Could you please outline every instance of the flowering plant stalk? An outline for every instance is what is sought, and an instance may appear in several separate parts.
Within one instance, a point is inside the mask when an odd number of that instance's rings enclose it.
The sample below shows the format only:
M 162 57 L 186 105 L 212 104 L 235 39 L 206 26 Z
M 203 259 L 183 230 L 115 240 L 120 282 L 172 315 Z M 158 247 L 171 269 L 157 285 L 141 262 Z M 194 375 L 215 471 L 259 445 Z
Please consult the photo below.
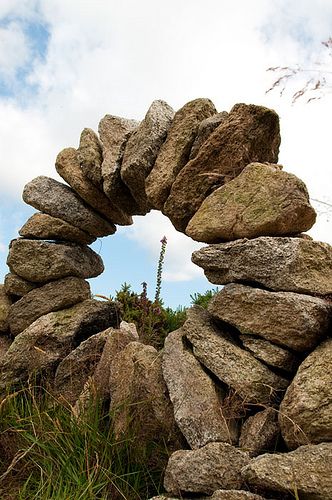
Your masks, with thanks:
M 167 243 L 167 239 L 165 235 L 160 241 L 161 244 L 161 248 L 158 262 L 157 275 L 156 286 L 155 299 L 155 303 L 160 303 L 160 296 L 162 280 L 162 273 L 163 267 L 166 248 Z

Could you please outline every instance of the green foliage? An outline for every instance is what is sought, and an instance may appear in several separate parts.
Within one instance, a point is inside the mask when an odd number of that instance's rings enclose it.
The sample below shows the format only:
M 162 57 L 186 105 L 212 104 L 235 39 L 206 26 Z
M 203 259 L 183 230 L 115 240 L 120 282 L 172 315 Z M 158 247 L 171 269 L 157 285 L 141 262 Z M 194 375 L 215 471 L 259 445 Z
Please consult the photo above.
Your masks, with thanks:
M 206 309 L 207 308 L 210 301 L 215 294 L 219 292 L 218 286 L 217 288 L 211 290 L 207 290 L 204 294 L 199 293 L 195 293 L 191 295 L 190 294 L 191 302 L 194 305 L 199 305 L 204 308 Z

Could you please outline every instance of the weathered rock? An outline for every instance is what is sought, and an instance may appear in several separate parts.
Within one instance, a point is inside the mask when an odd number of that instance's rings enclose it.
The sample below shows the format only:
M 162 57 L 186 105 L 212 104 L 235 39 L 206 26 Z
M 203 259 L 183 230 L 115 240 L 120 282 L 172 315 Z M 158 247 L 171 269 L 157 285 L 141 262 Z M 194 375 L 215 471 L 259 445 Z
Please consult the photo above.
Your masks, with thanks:
M 310 229 L 315 222 L 316 214 L 309 201 L 309 196 L 305 184 L 293 174 L 282 171 L 278 165 L 251 163 L 233 180 L 216 190 L 205 199 L 189 223 L 186 229 L 186 234 L 195 240 L 210 243 L 262 236 L 276 236 L 293 235 Z
M 90 299 L 69 308 L 48 314 L 41 317 L 15 338 L 0 364 L 0 388 L 5 389 L 8 384 L 17 384 L 23 382 L 33 373 L 48 373 L 53 372 L 59 362 L 84 340 L 97 333 L 111 326 L 118 326 L 118 311 L 116 305 L 111 302 L 103 302 Z
M 189 161 L 179 174 L 172 186 L 171 191 L 163 210 L 178 230 L 184 231 L 189 221 L 207 196 L 217 188 L 239 175 L 246 165 L 252 162 L 262 162 L 277 163 L 280 140 L 278 115 L 274 111 L 260 106 L 241 104 L 237 104 L 232 109 L 226 121 L 214 131 L 200 149 L 196 157 Z
M 218 126 L 225 122 L 228 117 L 228 113 L 224 110 L 223 112 L 217 113 L 203 120 L 199 125 L 197 134 L 191 149 L 189 159 L 193 159 L 197 154 L 201 147 Z
M 67 356 L 61 361 L 56 370 L 54 381 L 54 388 L 56 393 L 60 400 L 72 406 L 78 399 L 88 379 L 93 376 L 94 371 L 100 359 L 107 339 L 110 334 L 109 329 L 92 336 L 83 342 Z
M 227 443 L 209 443 L 202 448 L 195 450 L 180 450 L 173 453 L 170 458 L 165 472 L 164 483 L 164 487 L 169 493 L 180 495 L 183 493 L 196 493 L 211 494 L 218 489 L 241 489 L 244 483 L 241 477 L 241 469 L 250 462 L 249 455 Z
M 0 287 L 0 332 L 7 332 L 9 328 L 9 315 L 12 302 L 10 298 L 7 294 L 5 290 L 5 288 L 3 284 L 1 284 Z
M 291 383 L 281 404 L 280 409 L 279 420 L 283 437 L 289 449 L 293 449 L 303 444 L 316 443 L 327 441 L 332 441 L 332 339 L 328 339 L 314 350 L 301 364 L 295 377 Z
M 240 448 L 248 452 L 251 457 L 253 457 L 270 451 L 274 451 L 276 447 L 278 437 L 280 433 L 280 428 L 278 422 L 278 415 L 276 410 L 272 408 L 266 408 L 265 410 L 261 411 L 250 417 L 245 421 L 242 427 L 239 443 Z
M 114 233 L 116 229 L 114 225 L 103 218 L 87 205 L 82 200 L 71 188 L 53 179 L 43 176 L 39 176 L 26 185 L 23 192 L 23 200 L 33 207 L 54 217 L 59 218 L 79 228 L 93 236 L 106 236 Z
M 240 335 L 240 339 L 244 348 L 246 349 L 258 359 L 262 361 L 266 364 L 274 368 L 277 368 L 289 373 L 294 373 L 301 361 L 291 352 L 264 339 L 258 338 L 254 336 L 245 334 L 247 335 Z
M 122 210 L 129 215 L 135 214 L 137 210 L 137 205 L 128 188 L 123 182 L 120 175 L 120 169 L 126 143 L 132 133 L 138 126 L 139 122 L 118 117 L 111 115 L 107 115 L 99 122 L 99 134 L 102 142 L 103 158 L 102 168 L 103 186 L 104 193 Z
M 215 326 L 209 313 L 201 307 L 195 306 L 188 311 L 187 320 L 184 325 L 187 337 L 193 346 L 193 351 L 198 360 L 222 381 L 232 388 L 248 403 L 265 405 L 274 401 L 277 395 L 285 390 L 289 382 L 283 378 L 275 374 L 249 353 L 234 343 L 231 335 Z
M 102 260 L 98 254 L 88 247 L 73 243 L 64 244 L 24 239 L 18 239 L 12 241 L 7 261 L 10 270 L 27 280 L 39 283 L 71 276 L 86 278 L 96 277 L 103 272 L 104 268 Z
M 286 494 L 290 492 L 297 493 L 299 499 L 322 500 L 328 500 L 332 498 L 332 443 L 321 443 L 323 444 L 303 446 L 292 452 L 281 454 L 265 454 L 254 459 L 246 466 L 242 470 L 243 479 L 250 485 L 272 492 L 276 491 Z
M 81 168 L 77 150 L 73 148 L 66 148 L 58 154 L 55 165 L 57 171 L 61 176 L 83 200 L 104 218 L 112 223 L 123 225 L 128 225 L 132 224 L 132 218 L 120 209 L 98 188 L 88 179 L 85 176 Z
M 53 217 L 47 214 L 39 213 L 34 213 L 28 220 L 19 231 L 20 236 L 33 239 L 60 240 L 75 242 L 82 244 L 92 244 L 97 238 L 59 218 Z
M 258 495 L 251 493 L 247 491 L 239 490 L 216 490 L 212 496 L 206 497 L 207 496 L 201 497 L 196 497 L 195 495 L 195 500 L 209 500 L 207 499 L 214 500 L 264 500 L 264 498 Z M 152 498 L 149 500 L 180 500 L 179 496 L 178 498 L 167 496 L 161 495 Z M 187 497 L 181 497 L 182 499 Z
M 172 122 L 174 111 L 165 101 L 156 100 L 151 105 L 144 119 L 130 137 L 126 145 L 120 172 L 122 179 L 129 189 L 137 204 L 141 215 L 146 214 L 151 208 L 148 202 L 145 186 L 145 181 L 155 163 L 159 150 L 166 138 L 167 132 Z
M 173 183 L 176 177 L 188 161 L 191 149 L 199 128 L 200 123 L 205 119 L 216 113 L 216 109 L 210 100 L 201 98 L 189 102 L 176 112 L 171 126 L 168 132 L 166 142 L 162 145 L 155 164 L 149 176 L 146 181 L 146 191 L 149 201 L 153 208 L 157 208 L 161 210 L 170 192 Z
M 37 319 L 42 316 L 51 312 L 66 308 L 90 298 L 91 296 L 89 283 L 80 278 L 74 277 L 69 277 L 53 281 L 35 289 L 25 295 L 11 306 L 9 316 L 9 325 L 11 334 L 15 336 L 22 332 L 26 328 Z
M 0 364 L 5 354 L 9 348 L 12 342 L 12 340 L 9 336 L 4 334 L 0 334 Z
M 39 286 L 37 283 L 33 283 L 23 279 L 19 276 L 14 273 L 8 273 L 5 277 L 4 283 L 4 287 L 6 294 L 12 296 L 17 297 L 21 297 L 28 293 L 32 290 Z
M 174 415 L 179 428 L 192 449 L 199 448 L 212 441 L 219 441 L 233 443 L 237 442 L 237 430 L 234 422 L 228 422 L 223 414 L 222 403 L 222 393 L 205 371 L 184 343 L 184 330 L 180 329 L 171 333 L 166 337 L 163 355 L 163 374 L 174 409 Z
M 235 327 L 243 334 L 250 334 L 262 337 L 278 345 L 285 346 L 297 351 L 305 351 L 314 347 L 324 335 L 328 332 L 332 307 L 326 300 L 316 297 L 290 292 L 273 292 L 238 284 L 228 284 L 213 297 L 208 307 L 209 312 L 216 318 L 226 322 Z M 259 255 L 257 259 L 259 267 Z M 257 272 L 263 273 L 263 269 Z M 275 279 L 271 275 L 271 280 Z
M 103 157 L 102 154 L 102 145 L 96 133 L 91 128 L 84 128 L 81 134 L 79 145 L 77 151 L 82 170 L 86 178 L 90 180 L 93 184 L 101 190 L 103 189 L 102 166 Z
M 192 262 L 203 268 L 208 279 L 215 284 L 225 284 L 233 282 L 255 283 L 277 291 L 289 291 L 312 294 L 327 295 L 332 294 L 332 247 L 326 243 L 319 242 L 301 238 L 281 237 L 261 237 L 251 240 L 244 239 L 228 243 L 211 245 L 194 252 L 192 256 Z

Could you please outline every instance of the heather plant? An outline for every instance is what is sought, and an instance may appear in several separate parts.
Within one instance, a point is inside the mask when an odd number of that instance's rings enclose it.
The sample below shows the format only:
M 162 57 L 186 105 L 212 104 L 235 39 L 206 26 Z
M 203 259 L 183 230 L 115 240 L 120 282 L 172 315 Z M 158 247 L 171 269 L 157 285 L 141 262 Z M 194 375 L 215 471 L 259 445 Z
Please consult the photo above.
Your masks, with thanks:
M 207 308 L 210 301 L 215 294 L 219 292 L 218 286 L 217 288 L 211 290 L 207 290 L 203 293 L 195 293 L 191 295 L 190 294 L 191 302 L 194 305 L 199 305 L 204 308 L 206 309 Z

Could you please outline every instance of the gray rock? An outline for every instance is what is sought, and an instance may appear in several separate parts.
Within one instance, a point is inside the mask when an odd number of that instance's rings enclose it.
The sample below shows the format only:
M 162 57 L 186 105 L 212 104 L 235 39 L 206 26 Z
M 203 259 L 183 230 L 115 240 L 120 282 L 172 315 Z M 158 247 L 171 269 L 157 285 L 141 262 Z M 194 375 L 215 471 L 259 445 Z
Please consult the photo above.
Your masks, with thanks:
M 239 490 L 216 490 L 212 496 L 206 497 L 207 496 L 201 497 L 196 497 L 195 495 L 195 500 L 209 500 L 207 499 L 214 500 L 265 500 L 261 496 L 251 493 L 247 491 Z M 167 496 L 161 495 L 152 498 L 149 500 L 180 500 L 179 496 L 178 498 Z M 180 497 L 184 499 L 188 497 Z
M 138 127 L 139 122 L 118 117 L 111 115 L 107 115 L 99 122 L 99 134 L 102 142 L 103 158 L 102 168 L 103 186 L 104 193 L 122 210 L 129 215 L 135 214 L 137 210 L 137 206 L 128 188 L 123 182 L 121 178 L 120 171 L 124 151 L 126 143 L 132 133 Z
M 141 216 L 146 214 L 150 209 L 145 188 L 145 181 L 154 166 L 159 150 L 166 138 L 167 132 L 171 125 L 174 114 L 173 110 L 165 101 L 156 100 L 151 105 L 144 119 L 130 137 L 126 145 L 120 172 L 122 179 L 130 190 L 139 208 Z
M 82 170 L 86 178 L 90 180 L 93 184 L 101 190 L 103 189 L 102 166 L 103 157 L 102 154 L 102 145 L 96 133 L 91 128 L 84 128 L 81 134 L 79 145 L 77 151 Z
M 241 104 L 237 104 L 232 109 L 226 121 L 214 131 L 200 149 L 198 154 L 183 167 L 172 186 L 170 194 L 164 206 L 163 212 L 167 215 L 178 230 L 184 232 L 188 223 L 207 196 L 216 189 L 239 175 L 246 165 L 252 162 L 262 162 L 277 163 L 280 140 L 278 115 L 274 111 L 260 106 Z
M 28 220 L 19 231 L 20 236 L 33 239 L 60 240 L 75 242 L 82 244 L 92 244 L 97 238 L 70 224 L 59 218 L 53 217 L 47 214 L 39 213 L 34 213 Z
M 39 176 L 26 185 L 23 192 L 23 200 L 33 207 L 54 217 L 59 218 L 79 228 L 93 236 L 106 236 L 114 233 L 116 229 L 114 225 L 103 218 L 99 215 L 91 208 L 69 187 L 53 179 L 43 176 Z
M 174 415 L 179 428 L 192 449 L 199 448 L 212 441 L 219 441 L 233 443 L 237 442 L 237 430 L 234 422 L 226 420 L 222 406 L 223 402 L 222 393 L 208 375 L 184 343 L 184 330 L 180 329 L 169 334 L 166 338 L 163 353 L 163 374 L 174 409 Z
M 277 395 L 285 390 L 289 382 L 283 378 L 275 374 L 249 353 L 236 345 L 231 335 L 215 326 L 209 313 L 198 305 L 188 310 L 187 319 L 184 325 L 187 337 L 193 346 L 193 351 L 196 358 L 223 382 L 233 389 L 249 404 L 269 404 L 274 401 Z
M 289 387 L 281 404 L 280 409 L 279 419 L 282 435 L 289 449 L 293 449 L 303 444 L 316 443 L 327 441 L 332 441 L 332 339 L 328 339 L 315 349 L 303 362 L 300 366 L 296 375 Z
M 197 134 L 191 149 L 189 158 L 190 160 L 197 156 L 198 152 L 201 147 L 218 126 L 227 121 L 228 115 L 227 111 L 222 111 L 224 112 L 217 113 L 205 119 L 200 123 Z
M 101 258 L 91 249 L 85 246 L 73 243 L 64 244 L 24 239 L 18 239 L 12 241 L 7 261 L 10 271 L 15 273 L 29 281 L 36 282 L 45 282 L 71 276 L 86 278 L 96 277 L 103 272 L 104 268 Z
M 89 283 L 80 278 L 74 277 L 68 277 L 48 283 L 29 292 L 11 306 L 9 316 L 9 325 L 11 334 L 15 336 L 20 333 L 38 318 L 48 313 L 69 307 L 79 302 L 89 299 L 91 296 Z
M 266 364 L 274 368 L 277 368 L 289 373 L 294 373 L 301 361 L 291 352 L 264 339 L 258 338 L 254 336 L 245 334 L 247 335 L 240 335 L 240 339 L 244 348 L 246 349 L 258 359 L 262 361 Z
M 305 184 L 294 175 L 281 170 L 279 165 L 256 163 L 251 163 L 234 179 L 216 190 L 205 199 L 189 223 L 186 229 L 186 234 L 195 240 L 210 243 L 215 243 L 243 238 L 254 238 L 260 236 L 279 236 L 292 235 L 311 229 L 316 219 L 316 214 L 309 201 L 309 196 Z
M 164 482 L 164 486 L 167 492 L 178 495 L 185 493 L 195 493 L 210 494 L 219 489 L 241 489 L 244 485 L 241 475 L 241 469 L 249 463 L 250 459 L 248 454 L 226 443 L 209 443 L 202 448 L 195 450 L 180 450 L 173 453 L 170 458 L 165 473 Z
M 104 218 L 109 222 L 121 225 L 128 225 L 132 224 L 132 218 L 120 209 L 98 188 L 88 179 L 85 176 L 80 166 L 77 150 L 73 148 L 66 148 L 58 154 L 56 161 L 56 169 L 59 174 L 85 202 Z
M 203 268 L 209 281 L 215 284 L 225 284 L 233 282 L 256 283 L 270 289 L 278 291 L 290 291 L 309 294 L 328 295 L 332 293 L 332 248 L 329 244 L 301 238 L 279 237 L 261 237 L 251 240 L 243 239 L 238 241 L 221 244 L 210 245 L 194 252 L 192 256 L 192 262 Z
M 60 361 L 82 342 L 91 336 L 111 326 L 118 326 L 118 311 L 114 303 L 90 299 L 69 308 L 42 316 L 15 338 L 2 360 L 0 364 L 0 389 L 4 391 L 9 384 L 14 385 L 24 382 L 31 374 L 40 373 L 51 375 Z
M 245 421 L 242 427 L 239 443 L 240 448 L 248 452 L 251 457 L 257 456 L 270 451 L 272 452 L 276 449 L 277 441 L 280 432 L 280 428 L 278 422 L 278 414 L 276 410 L 272 408 L 266 408 L 265 410 L 261 411 L 250 417 Z
M 332 497 L 332 443 L 322 443 L 317 445 L 313 445 L 303 446 L 292 452 L 281 454 L 266 454 L 253 459 L 242 471 L 243 480 L 253 486 L 258 487 L 271 492 L 280 492 L 286 494 L 290 493 L 297 494 L 299 499 L 322 500 L 330 500 Z
M 12 302 L 10 298 L 7 294 L 5 290 L 5 288 L 3 284 L 1 284 L 0 287 L 0 332 L 7 332 L 9 328 L 9 315 Z
M 23 279 L 19 276 L 14 273 L 8 273 L 5 277 L 4 284 L 4 288 L 7 295 L 17 297 L 21 297 L 28 293 L 32 290 L 39 286 L 37 283 L 33 283 Z
M 305 351 L 313 348 L 328 331 L 329 327 L 329 319 L 332 307 L 326 300 L 316 297 L 290 292 L 273 292 L 238 284 L 229 284 L 214 296 L 208 306 L 208 310 L 215 318 L 224 321 L 238 329 L 244 335 L 250 334 L 259 336 L 278 345 L 284 346 L 296 351 Z
M 176 112 L 171 126 L 168 132 L 166 142 L 162 145 L 155 164 L 149 176 L 146 181 L 146 191 L 149 201 L 153 208 L 162 209 L 171 189 L 173 183 L 176 177 L 188 161 L 191 148 L 197 134 L 200 123 L 205 119 L 216 113 L 216 110 L 212 102 L 208 99 L 196 99 L 185 104 L 181 109 Z

